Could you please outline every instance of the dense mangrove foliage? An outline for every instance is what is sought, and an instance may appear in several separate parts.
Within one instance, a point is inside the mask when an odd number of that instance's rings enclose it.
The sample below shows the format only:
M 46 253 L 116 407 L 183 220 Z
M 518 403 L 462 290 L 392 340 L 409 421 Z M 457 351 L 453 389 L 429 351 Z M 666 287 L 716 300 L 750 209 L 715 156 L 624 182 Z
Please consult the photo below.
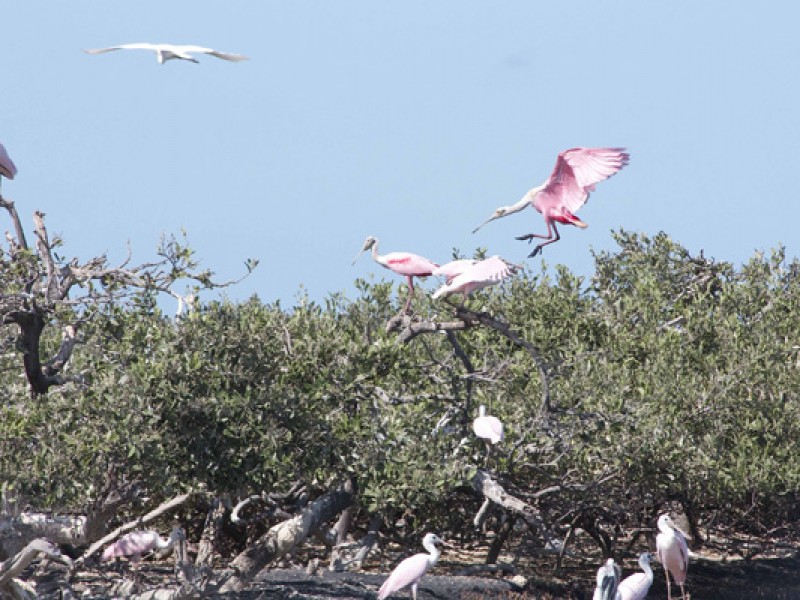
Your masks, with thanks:
M 562 266 L 523 271 L 503 285 L 472 294 L 465 307 L 506 326 L 535 350 L 537 356 L 496 329 L 477 323 L 463 329 L 422 333 L 403 343 L 388 324 L 405 303 L 405 287 L 393 281 L 357 281 L 357 298 L 332 293 L 322 304 L 301 297 L 291 308 L 262 300 L 201 302 L 179 319 L 163 314 L 144 290 L 136 300 L 101 307 L 83 324 L 61 385 L 33 398 L 23 375 L 15 328 L 4 324 L 0 379 L 0 482 L 24 502 L 40 509 L 81 512 L 113 481 L 137 482 L 141 499 L 122 510 L 133 519 L 144 502 L 157 502 L 192 489 L 239 499 L 258 493 L 286 491 L 301 480 L 312 498 L 348 479 L 354 483 L 357 528 L 379 514 L 387 532 L 400 528 L 410 534 L 433 528 L 447 535 L 474 536 L 473 518 L 484 500 L 470 484 L 479 468 L 488 470 L 513 495 L 536 509 L 547 529 L 562 539 L 570 529 L 582 529 L 608 551 L 622 532 L 649 525 L 665 507 L 681 508 L 701 543 L 711 524 L 759 535 L 798 520 L 800 404 L 800 264 L 779 250 L 755 255 L 741 267 L 689 252 L 663 232 L 653 236 L 622 231 L 614 233 L 617 250 L 595 254 L 595 275 L 583 279 Z M 505 442 L 489 449 L 472 435 L 471 423 L 481 403 L 505 423 Z M 420 294 L 414 300 L 410 322 L 444 322 L 456 319 L 456 305 Z M 539 540 L 528 528 L 512 528 L 496 506 L 485 525 Z M 57 328 L 45 329 L 42 342 L 45 356 L 61 344 Z M 54 323 L 63 317 L 64 306 L 49 316 Z

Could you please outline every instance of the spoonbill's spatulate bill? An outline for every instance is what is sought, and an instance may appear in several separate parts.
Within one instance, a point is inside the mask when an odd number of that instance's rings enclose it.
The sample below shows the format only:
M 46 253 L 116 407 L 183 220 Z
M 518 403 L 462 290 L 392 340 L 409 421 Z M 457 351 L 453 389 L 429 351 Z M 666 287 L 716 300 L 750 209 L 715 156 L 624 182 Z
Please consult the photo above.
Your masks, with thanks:
M 497 208 L 491 217 L 473 231 L 473 234 L 489 222 L 520 211 L 528 206 L 532 206 L 543 215 L 547 229 L 547 234 L 527 234 L 516 239 L 531 241 L 534 237 L 546 240 L 537 246 L 529 256 L 532 257 L 541 252 L 543 247 L 560 239 L 556 223 L 568 224 L 586 229 L 587 224 L 574 215 L 587 201 L 596 184 L 603 181 L 621 170 L 629 161 L 629 155 L 624 148 L 573 148 L 559 154 L 553 172 L 543 185 L 530 189 L 517 204 Z
M 248 60 L 248 57 L 238 54 L 221 52 L 213 49 L 194 45 L 182 45 L 139 43 L 130 43 L 105 48 L 84 50 L 89 54 L 100 54 L 120 50 L 147 50 L 155 52 L 158 62 L 162 65 L 165 61 L 174 59 L 190 61 L 196 63 L 200 62 L 191 53 L 198 53 L 207 54 L 225 60 L 237 62 L 239 61 Z
M 441 551 L 435 545 L 445 543 L 435 534 L 429 533 L 424 536 L 422 544 L 429 553 L 420 553 L 405 559 L 395 568 L 380 588 L 377 600 L 383 600 L 392 594 L 405 588 L 411 586 L 412 599 L 417 600 L 417 587 L 420 581 L 427 571 L 437 563 Z
M 368 236 L 362 248 L 353 260 L 353 265 L 362 253 L 371 249 L 373 259 L 382 266 L 400 275 L 406 276 L 409 289 L 409 296 L 403 312 L 408 312 L 414 292 L 413 277 L 423 277 L 430 276 L 439 265 L 421 256 L 407 252 L 393 252 L 383 255 L 378 255 L 378 248 L 379 240 L 373 236 Z

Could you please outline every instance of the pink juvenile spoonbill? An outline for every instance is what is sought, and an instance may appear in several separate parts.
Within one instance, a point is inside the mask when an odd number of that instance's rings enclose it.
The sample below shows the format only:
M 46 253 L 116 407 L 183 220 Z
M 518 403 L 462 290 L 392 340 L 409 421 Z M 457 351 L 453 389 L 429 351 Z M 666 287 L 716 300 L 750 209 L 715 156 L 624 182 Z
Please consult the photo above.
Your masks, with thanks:
M 686 600 L 684 585 L 687 577 L 688 567 L 688 548 L 686 540 L 687 536 L 675 524 L 667 513 L 660 515 L 657 522 L 659 532 L 656 538 L 657 555 L 664 568 L 668 593 L 668 599 L 671 599 L 670 574 L 680 589 L 682 599 Z
M 503 440 L 503 424 L 497 417 L 486 414 L 486 409 L 485 405 L 480 405 L 478 415 L 473 422 L 473 431 L 477 437 L 487 440 L 492 444 L 496 444 Z
M 105 48 L 84 50 L 89 54 L 98 54 L 120 50 L 133 50 L 138 49 L 154 51 L 159 64 L 163 64 L 165 61 L 176 59 L 190 61 L 196 63 L 200 62 L 190 53 L 202 53 L 211 55 L 224 60 L 237 62 L 249 59 L 242 55 L 222 52 L 209 48 L 193 45 L 182 45 L 139 43 L 128 43 Z
M 621 581 L 618 587 L 618 592 L 620 600 L 642 600 L 646 597 L 653 582 L 654 576 L 650 565 L 651 557 L 650 553 L 642 553 L 639 558 L 639 565 L 643 572 L 633 574 Z
M 0 143 L 0 183 L 3 177 L 13 180 L 17 172 L 16 167 L 7 152 L 4 146 Z
M 618 590 L 620 575 L 620 568 L 615 562 L 613 558 L 609 558 L 597 571 L 596 580 L 596 587 L 593 596 L 593 600 L 622 600 Z
M 399 591 L 410 585 L 411 597 L 416 600 L 418 584 L 427 571 L 437 563 L 441 552 L 435 545 L 445 543 L 436 534 L 428 533 L 423 538 L 422 544 L 428 553 L 420 553 L 407 558 L 398 564 L 380 588 L 377 600 L 383 600 L 395 592 Z
M 461 293 L 465 302 L 468 295 L 474 291 L 485 287 L 498 284 L 517 271 L 517 267 L 508 263 L 497 255 L 471 264 L 464 260 L 454 261 L 434 271 L 434 275 L 444 274 L 448 278 L 446 283 L 435 292 L 432 297 L 436 299 L 444 295 Z
M 393 252 L 383 255 L 378 255 L 378 248 L 379 240 L 372 235 L 366 238 L 362 248 L 353 260 L 353 265 L 363 252 L 371 249 L 373 259 L 382 266 L 398 274 L 406 276 L 409 289 L 409 295 L 403 313 L 407 312 L 414 294 L 413 277 L 423 277 L 430 276 L 439 265 L 421 256 L 407 252 Z
M 561 152 L 558 156 L 553 172 L 543 185 L 530 189 L 517 204 L 497 208 L 493 215 L 473 231 L 473 234 L 490 221 L 518 212 L 531 205 L 543 215 L 547 229 L 547 234 L 528 234 L 515 239 L 531 241 L 534 237 L 546 240 L 535 247 L 529 258 L 539 254 L 544 246 L 558 241 L 560 236 L 555 223 L 567 224 L 583 228 L 589 226 L 574 214 L 586 203 L 596 184 L 603 181 L 616 173 L 629 163 L 629 155 L 624 148 L 574 148 Z
M 171 548 L 180 540 L 184 539 L 185 535 L 182 528 L 174 527 L 168 539 L 164 539 L 155 531 L 150 530 L 140 531 L 134 531 L 123 536 L 118 540 L 104 549 L 101 559 L 107 561 L 117 557 L 127 557 L 135 567 L 141 560 L 142 555 L 153 550 L 162 550 Z

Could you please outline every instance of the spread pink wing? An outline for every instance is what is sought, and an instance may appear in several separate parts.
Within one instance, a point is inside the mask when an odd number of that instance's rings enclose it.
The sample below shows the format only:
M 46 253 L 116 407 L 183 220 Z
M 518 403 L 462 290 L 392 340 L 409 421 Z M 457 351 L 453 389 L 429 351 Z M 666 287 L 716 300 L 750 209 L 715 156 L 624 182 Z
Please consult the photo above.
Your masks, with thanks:
M 432 274 L 435 276 L 444 276 L 448 284 L 455 277 L 461 274 L 468 269 L 475 265 L 477 261 L 472 259 L 459 259 L 447 263 L 433 270 Z
M 379 592 L 379 598 L 383 598 L 410 585 L 419 581 L 425 573 L 429 566 L 429 554 L 420 553 L 405 559 L 395 568 L 389 577 L 382 585 Z
M 542 213 L 564 208 L 574 213 L 586 202 L 595 185 L 613 175 L 629 163 L 629 154 L 622 148 L 574 148 L 560 153 L 553 171 L 542 191 L 534 201 L 534 206 Z
M 432 295 L 434 299 L 446 294 L 460 293 L 469 294 L 476 290 L 496 284 L 516 272 L 517 268 L 507 263 L 497 255 L 478 262 L 450 280 Z
M 469 278 L 472 282 L 490 285 L 501 282 L 504 279 L 516 272 L 516 267 L 510 265 L 498 256 L 493 256 L 475 264 L 473 267 L 464 272 L 464 276 Z

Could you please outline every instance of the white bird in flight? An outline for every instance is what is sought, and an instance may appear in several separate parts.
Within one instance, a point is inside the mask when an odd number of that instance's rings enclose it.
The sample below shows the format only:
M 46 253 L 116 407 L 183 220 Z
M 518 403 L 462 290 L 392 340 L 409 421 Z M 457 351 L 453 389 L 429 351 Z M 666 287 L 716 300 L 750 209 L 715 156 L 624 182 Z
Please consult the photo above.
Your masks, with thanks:
M 151 43 L 129 43 L 105 48 L 84 50 L 89 54 L 99 54 L 119 50 L 130 50 L 134 49 L 150 50 L 155 52 L 160 65 L 168 60 L 177 59 L 190 61 L 196 63 L 200 62 L 190 53 L 202 53 L 211 55 L 221 59 L 238 62 L 249 59 L 244 55 L 222 52 L 209 48 L 193 45 L 149 44 Z

